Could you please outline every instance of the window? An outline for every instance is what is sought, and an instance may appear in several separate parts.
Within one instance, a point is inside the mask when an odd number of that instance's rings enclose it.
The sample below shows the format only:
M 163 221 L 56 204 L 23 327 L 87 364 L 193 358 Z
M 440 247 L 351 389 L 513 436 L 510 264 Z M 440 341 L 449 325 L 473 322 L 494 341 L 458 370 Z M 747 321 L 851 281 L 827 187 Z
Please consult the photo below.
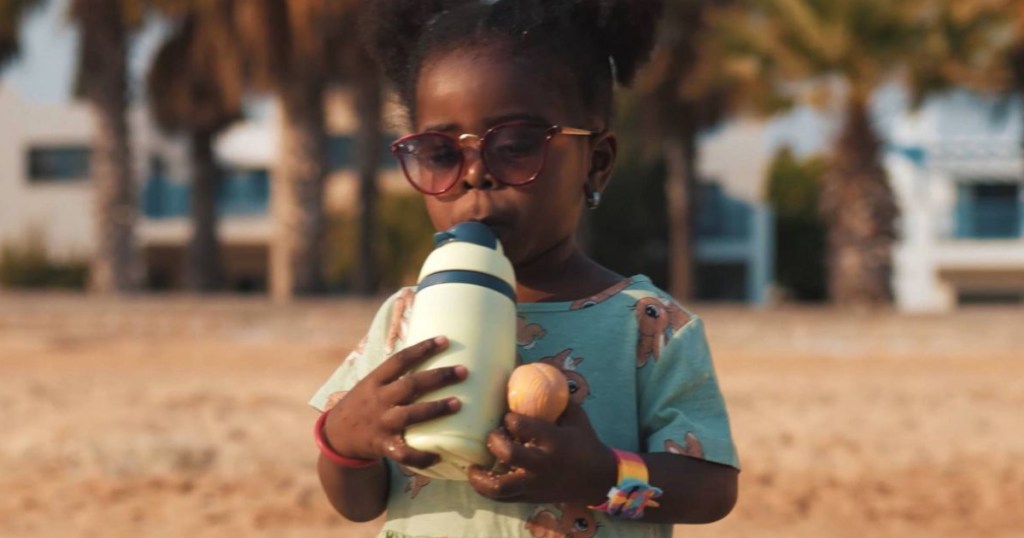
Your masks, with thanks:
M 80 145 L 67 145 L 63 146 L 37 146 L 29 148 L 27 158 L 29 181 L 34 183 L 45 182 L 69 182 L 85 180 L 89 178 L 91 165 L 91 150 L 88 146 Z
M 700 183 L 697 187 L 695 206 L 696 210 L 696 225 L 698 235 L 708 237 L 722 235 L 724 227 L 724 194 L 721 186 L 717 183 Z
M 230 169 L 224 171 L 222 183 L 218 195 L 218 210 L 221 215 L 255 215 L 266 214 L 268 210 L 270 193 L 270 181 L 268 169 Z
M 705 239 L 745 239 L 749 237 L 751 232 L 752 208 L 745 202 L 728 196 L 721 184 L 713 182 L 698 183 L 695 204 L 697 237 Z
M 167 166 L 165 161 L 160 155 L 151 155 L 149 162 L 149 173 L 141 192 L 141 198 L 143 213 L 147 218 L 156 219 L 180 217 L 188 214 L 189 208 L 189 186 L 172 181 L 167 172 Z
M 991 291 L 985 292 L 973 291 L 960 291 L 958 294 L 958 305 L 962 306 L 975 305 L 1017 305 L 1024 304 L 1024 291 L 1007 290 L 1005 291 Z
M 1022 218 L 1021 185 L 1011 183 L 968 183 L 959 185 L 958 191 L 956 223 L 956 236 L 960 238 L 982 239 L 1020 238 L 1022 230 Z
M 268 212 L 270 192 L 270 179 L 267 169 L 228 169 L 222 171 L 221 184 L 217 194 L 217 208 L 220 216 L 263 215 Z M 166 166 L 163 160 L 159 157 L 151 159 L 149 176 L 142 189 L 141 200 L 144 216 L 153 219 L 176 218 L 187 217 L 191 210 L 192 184 L 183 182 L 173 181 L 166 172 Z

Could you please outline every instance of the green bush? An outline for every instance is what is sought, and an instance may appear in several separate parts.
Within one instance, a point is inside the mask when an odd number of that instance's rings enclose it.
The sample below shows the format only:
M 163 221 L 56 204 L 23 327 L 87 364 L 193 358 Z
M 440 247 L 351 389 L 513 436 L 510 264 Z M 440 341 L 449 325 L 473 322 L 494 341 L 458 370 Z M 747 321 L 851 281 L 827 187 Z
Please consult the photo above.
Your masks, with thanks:
M 0 246 L 0 286 L 11 288 L 61 288 L 83 290 L 88 282 L 89 269 L 88 262 L 77 260 L 54 260 L 49 257 L 43 233 L 37 229 L 31 229 L 21 241 L 7 242 Z
M 662 160 L 644 160 L 638 157 L 627 157 L 617 163 L 613 178 L 603 196 L 600 208 L 594 212 L 588 212 L 583 216 L 590 219 L 589 232 L 589 252 L 597 262 L 623 275 L 646 274 L 657 285 L 665 287 L 667 276 L 667 219 L 664 189 L 665 166 Z
M 377 248 L 378 288 L 383 291 L 392 290 L 402 286 L 414 284 L 423 261 L 433 248 L 432 236 L 434 232 L 421 196 L 417 194 L 383 194 L 378 202 L 376 243 Z M 327 235 L 327 277 L 329 287 L 336 291 L 347 291 L 351 289 L 356 260 L 358 226 L 354 215 L 340 215 L 330 218 Z
M 776 214 L 776 280 L 791 298 L 802 301 L 820 301 L 826 299 L 826 230 L 818 210 L 818 203 L 821 187 L 821 178 L 825 169 L 825 162 L 820 156 L 802 160 L 796 158 L 788 148 L 784 148 L 776 155 L 769 172 L 768 197 Z

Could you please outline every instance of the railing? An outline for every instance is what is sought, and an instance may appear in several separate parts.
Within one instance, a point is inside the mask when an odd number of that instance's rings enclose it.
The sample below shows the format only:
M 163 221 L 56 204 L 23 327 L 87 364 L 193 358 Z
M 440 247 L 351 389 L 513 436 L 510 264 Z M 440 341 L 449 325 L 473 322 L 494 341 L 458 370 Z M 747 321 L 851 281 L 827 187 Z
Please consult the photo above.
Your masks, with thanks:
M 225 173 L 217 199 L 218 215 L 225 216 L 262 215 L 268 212 L 270 194 L 269 175 L 266 170 L 236 170 Z M 149 219 L 181 218 L 189 215 L 191 204 L 191 185 L 172 181 L 163 176 L 157 175 L 149 178 L 144 185 L 141 194 L 142 213 Z
M 747 240 L 752 237 L 752 219 L 754 212 L 754 206 L 744 201 L 729 197 L 718 183 L 708 183 L 700 185 L 696 202 L 697 240 Z

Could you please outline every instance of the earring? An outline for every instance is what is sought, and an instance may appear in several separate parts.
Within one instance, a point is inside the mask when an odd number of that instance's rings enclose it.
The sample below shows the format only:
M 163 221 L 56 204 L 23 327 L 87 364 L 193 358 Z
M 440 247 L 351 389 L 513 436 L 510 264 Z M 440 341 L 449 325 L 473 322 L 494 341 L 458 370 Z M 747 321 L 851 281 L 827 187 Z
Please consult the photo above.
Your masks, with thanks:
M 596 209 L 599 205 L 601 200 L 601 193 L 598 191 L 591 191 L 587 193 L 586 203 L 586 207 L 592 210 Z

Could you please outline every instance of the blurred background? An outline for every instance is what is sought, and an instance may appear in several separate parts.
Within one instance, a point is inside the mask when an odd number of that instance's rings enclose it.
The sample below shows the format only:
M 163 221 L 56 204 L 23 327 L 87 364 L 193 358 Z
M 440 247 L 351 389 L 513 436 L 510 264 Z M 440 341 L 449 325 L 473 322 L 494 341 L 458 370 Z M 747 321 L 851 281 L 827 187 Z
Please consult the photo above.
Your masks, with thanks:
M 384 295 L 414 281 L 433 232 L 419 196 L 405 182 L 387 145 L 408 130 L 398 107 L 357 40 L 362 0 L 0 0 L 0 421 L 6 430 L 0 456 L 0 535 L 7 536 L 340 536 L 371 536 L 375 526 L 344 524 L 329 508 L 316 483 L 305 401 L 358 340 Z M 743 465 L 740 505 L 726 521 L 707 527 L 678 529 L 678 536 L 1018 536 L 1024 526 L 1024 445 L 1018 414 L 1024 400 L 1024 3 L 1020 0 L 669 0 L 655 51 L 633 88 L 620 94 L 615 127 L 622 141 L 616 173 L 599 210 L 587 214 L 579 239 L 598 261 L 623 274 L 644 273 L 706 318 Z

